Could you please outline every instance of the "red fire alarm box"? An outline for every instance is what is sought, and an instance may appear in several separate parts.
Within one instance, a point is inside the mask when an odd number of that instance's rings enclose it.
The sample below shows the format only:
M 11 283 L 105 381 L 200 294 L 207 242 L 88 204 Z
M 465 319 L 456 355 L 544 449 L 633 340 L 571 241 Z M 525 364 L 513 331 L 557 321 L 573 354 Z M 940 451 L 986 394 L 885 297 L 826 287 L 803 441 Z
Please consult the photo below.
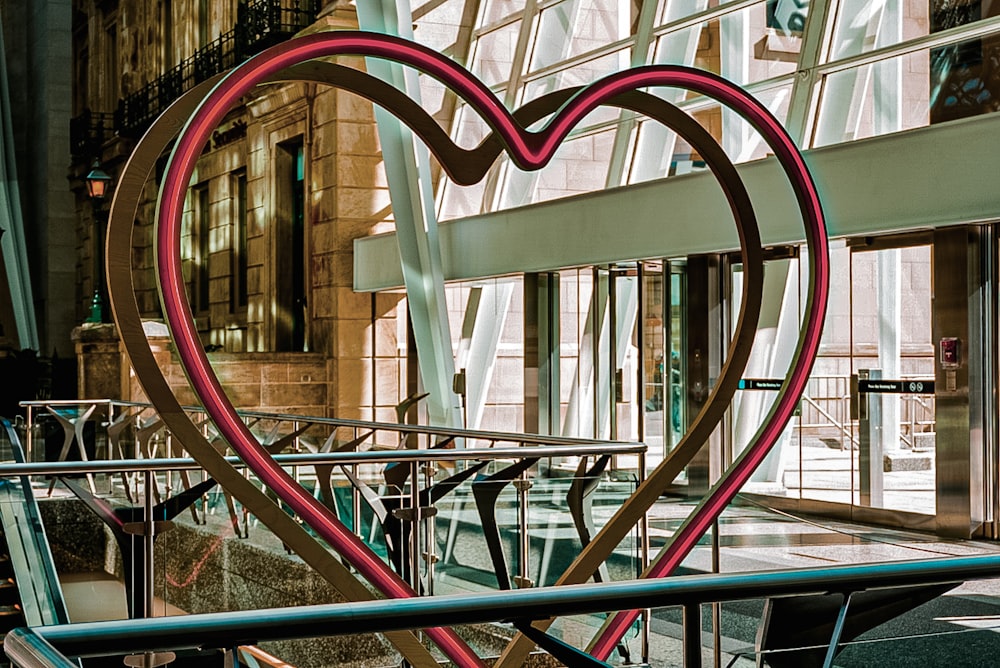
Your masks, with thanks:
M 939 357 L 941 366 L 945 369 L 953 369 L 957 368 L 961 365 L 960 340 L 956 337 L 946 337 L 939 340 Z

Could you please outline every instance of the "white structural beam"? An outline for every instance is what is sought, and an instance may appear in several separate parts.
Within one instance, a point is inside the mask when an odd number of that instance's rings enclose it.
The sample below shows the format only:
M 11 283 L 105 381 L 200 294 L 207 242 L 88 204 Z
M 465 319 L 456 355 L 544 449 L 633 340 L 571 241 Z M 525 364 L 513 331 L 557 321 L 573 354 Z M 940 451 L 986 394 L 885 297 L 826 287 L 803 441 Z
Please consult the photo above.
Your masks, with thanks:
M 440 226 L 444 280 L 458 280 L 640 259 L 649 259 L 738 249 L 738 238 L 729 209 L 713 176 L 709 174 L 690 174 L 451 222 Z M 831 236 L 847 237 L 1000 219 L 1000 201 L 991 189 L 982 187 L 982 174 L 1000 173 L 1000 154 L 986 138 L 1000 135 L 1000 114 L 991 114 L 805 152 L 825 206 Z M 782 171 L 774 158 L 741 165 L 737 169 L 750 191 L 765 245 L 802 242 L 803 228 Z M 355 290 L 372 291 L 402 286 L 394 234 L 355 240 Z
M 507 318 L 515 283 L 509 280 L 492 282 L 471 288 L 462 329 L 462 336 L 456 356 L 456 366 L 465 374 L 465 421 L 467 429 L 481 429 L 486 398 L 496 364 L 498 347 Z
M 428 151 L 422 143 L 416 143 L 410 130 L 392 114 L 377 106 L 375 113 L 397 232 L 394 236 L 394 257 L 390 261 L 400 273 L 401 285 L 405 285 L 410 316 L 416 342 L 421 379 L 428 395 L 426 403 L 429 424 L 456 427 L 462 425 L 461 403 L 453 391 L 454 363 L 430 171 Z M 358 3 L 359 24 L 364 29 L 412 38 L 412 17 L 407 0 L 370 0 Z M 390 62 L 375 58 L 367 60 L 368 71 L 403 90 L 419 103 L 420 91 L 417 73 Z

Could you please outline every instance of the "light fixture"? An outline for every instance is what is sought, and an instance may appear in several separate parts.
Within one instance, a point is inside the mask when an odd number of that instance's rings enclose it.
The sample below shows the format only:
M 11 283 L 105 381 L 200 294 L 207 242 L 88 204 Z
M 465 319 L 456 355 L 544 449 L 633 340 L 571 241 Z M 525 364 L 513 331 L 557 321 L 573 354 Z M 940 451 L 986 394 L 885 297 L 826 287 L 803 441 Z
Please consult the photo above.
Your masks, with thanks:
M 91 171 L 85 177 L 88 195 L 92 200 L 99 201 L 104 199 L 108 193 L 112 179 L 113 178 L 101 169 L 99 161 L 96 158 L 93 163 Z

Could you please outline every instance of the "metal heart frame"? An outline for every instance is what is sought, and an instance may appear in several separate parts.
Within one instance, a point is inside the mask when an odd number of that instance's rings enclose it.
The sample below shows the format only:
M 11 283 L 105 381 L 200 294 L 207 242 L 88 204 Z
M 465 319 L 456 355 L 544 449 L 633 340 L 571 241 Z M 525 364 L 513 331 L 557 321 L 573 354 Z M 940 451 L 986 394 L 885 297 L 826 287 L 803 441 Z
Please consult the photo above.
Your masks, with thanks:
M 789 179 L 804 222 L 810 269 L 805 314 L 790 372 L 765 422 L 741 455 L 674 536 L 645 575 L 653 577 L 670 573 L 734 496 L 780 436 L 802 393 L 818 349 L 826 306 L 829 277 L 826 231 L 818 193 L 800 152 L 772 114 L 746 92 L 712 74 L 684 67 L 650 66 L 623 71 L 574 91 L 558 91 L 511 114 L 474 75 L 435 51 L 396 37 L 352 31 L 340 31 L 303 36 L 268 49 L 222 77 L 195 88 L 171 106 L 142 139 L 123 171 L 109 220 L 108 253 L 109 293 L 122 340 L 146 394 L 191 454 L 218 480 L 350 600 L 371 599 L 371 592 L 292 520 L 223 461 L 182 411 L 154 360 L 142 328 L 131 275 L 131 231 L 142 189 L 158 157 L 187 117 L 167 165 L 157 207 L 156 257 L 163 308 L 181 361 L 191 385 L 225 438 L 262 480 L 375 587 L 390 597 L 408 597 L 416 594 L 332 514 L 274 464 L 236 414 L 210 366 L 193 324 L 180 267 L 180 219 L 188 184 L 204 144 L 228 110 L 255 85 L 276 80 L 319 81 L 357 92 L 395 113 L 429 145 L 450 177 L 460 183 L 478 182 L 503 148 L 523 170 L 543 167 L 576 123 L 596 107 L 606 104 L 637 110 L 669 125 L 705 155 L 734 212 L 747 276 L 738 326 L 726 362 L 707 403 L 676 450 L 659 465 L 560 578 L 560 585 L 587 580 L 706 440 L 728 406 L 751 350 L 759 308 L 763 271 L 759 238 L 749 199 L 733 167 L 714 139 L 675 107 L 638 89 L 656 86 L 680 87 L 712 97 L 740 113 L 763 136 Z M 455 146 L 433 119 L 398 90 L 361 72 L 312 59 L 340 55 L 382 57 L 410 66 L 439 79 L 479 112 L 495 132 L 478 147 L 468 151 Z M 428 629 L 428 634 L 459 667 L 483 664 L 452 629 Z M 386 634 L 414 665 L 432 665 L 433 658 L 411 633 Z M 590 649 L 596 656 L 607 655 L 631 620 L 618 615 Z M 498 665 L 515 665 L 524 659 L 532 644 L 520 635 L 506 650 Z M 556 113 L 538 132 L 525 130 L 531 123 Z

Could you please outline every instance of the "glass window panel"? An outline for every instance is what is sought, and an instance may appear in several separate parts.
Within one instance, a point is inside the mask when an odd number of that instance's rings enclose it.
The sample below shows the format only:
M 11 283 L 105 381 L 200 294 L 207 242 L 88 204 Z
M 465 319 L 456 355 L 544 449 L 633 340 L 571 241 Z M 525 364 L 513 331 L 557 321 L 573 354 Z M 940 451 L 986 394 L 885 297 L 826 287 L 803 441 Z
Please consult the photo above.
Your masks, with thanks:
M 633 183 L 706 169 L 706 165 L 700 154 L 684 140 L 658 122 L 643 121 L 640 125 L 628 182 Z M 709 106 L 697 109 L 691 113 L 707 131 L 721 143 L 731 159 L 738 163 L 764 158 L 769 154 L 769 148 L 760 135 L 749 126 L 738 114 L 713 103 Z M 791 84 L 787 84 L 755 93 L 755 97 L 762 103 L 781 121 L 785 122 L 791 91 Z
M 450 338 L 452 344 L 453 354 L 457 353 L 462 337 L 462 324 L 473 285 L 469 283 L 449 283 L 445 288 L 445 293 L 448 315 Z
M 799 320 L 804 301 L 802 266 L 797 258 L 785 258 L 765 261 L 762 291 L 762 304 L 751 354 L 744 371 L 744 378 L 782 379 L 787 376 L 798 334 Z M 773 406 L 779 394 L 775 391 L 745 388 L 741 386 L 731 402 L 730 411 L 733 454 L 743 452 L 753 441 L 760 425 Z M 798 472 L 790 465 L 793 453 L 799 451 L 793 438 L 797 433 L 794 417 L 775 444 L 772 451 L 757 469 L 745 489 L 752 492 L 784 492 L 787 474 L 791 472 L 794 478 Z M 731 323 L 737 321 L 743 297 L 744 279 L 742 265 L 735 265 L 731 274 L 732 294 Z
M 573 269 L 560 272 L 560 307 L 559 311 L 560 351 L 560 407 L 564 436 L 592 437 L 594 433 L 593 418 L 593 332 L 588 326 L 593 288 L 592 270 L 588 269 Z
M 443 3 L 425 2 L 414 6 L 413 11 L 414 20 L 413 25 L 415 38 L 422 44 L 444 53 L 453 53 L 455 44 L 458 38 L 463 9 L 462 3 L 445 2 Z M 421 76 L 420 81 L 422 105 L 434 115 L 442 108 L 444 96 L 444 87 L 433 77 Z
M 629 64 L 629 55 L 626 49 L 583 63 L 579 64 L 542 78 L 529 82 L 524 88 L 522 104 L 554 91 L 570 87 L 587 85 L 608 74 L 627 68 Z M 598 123 L 614 122 L 619 117 L 619 111 L 612 107 L 602 107 L 588 115 L 580 127 L 584 127 Z
M 463 3 L 447 2 L 414 3 L 412 12 L 414 18 L 413 22 L 414 36 L 420 43 L 440 51 L 452 48 L 458 38 L 463 12 Z
M 509 80 L 521 21 L 517 21 L 480 36 L 476 42 L 472 65 L 472 70 L 475 75 L 488 86 L 494 86 Z
M 539 26 L 531 59 L 530 71 L 535 71 L 628 37 L 630 30 L 630 3 L 620 2 L 616 0 L 565 0 L 543 10 L 540 15 Z
M 434 78 L 426 75 L 419 76 L 420 94 L 420 102 L 422 107 L 429 113 L 441 122 L 446 114 L 445 105 L 445 98 L 446 90 L 444 86 Z
M 742 10 L 730 13 L 688 28 L 663 35 L 656 42 L 654 63 L 690 65 L 716 73 L 738 84 L 748 84 L 784 75 L 790 75 L 796 71 L 801 44 L 801 33 L 789 32 L 777 26 L 769 17 L 771 6 L 765 1 Z
M 467 149 L 473 148 L 481 143 L 492 131 L 489 126 L 477 112 L 473 111 L 467 104 L 462 104 L 457 114 L 458 121 L 455 129 L 452 133 L 453 138 L 457 145 Z
M 462 339 L 470 334 L 463 327 L 474 314 L 475 328 L 479 335 L 496 341 L 495 358 L 488 363 L 467 368 L 467 395 L 469 399 L 479 398 L 483 404 L 471 403 L 465 407 L 470 428 L 494 431 L 523 432 L 524 414 L 524 355 L 523 278 L 516 276 L 449 284 L 445 289 L 451 338 L 456 364 L 463 368 L 469 363 L 468 352 L 469 341 Z M 476 311 L 469 313 L 470 300 L 474 295 Z
M 766 9 L 767 27 L 782 35 L 801 35 L 805 28 L 806 20 L 809 12 L 810 0 L 766 0 Z
M 514 14 L 523 12 L 526 4 L 526 0 L 485 0 L 482 12 L 482 17 L 479 24 L 481 26 L 488 26 Z
M 929 50 L 930 88 L 930 124 L 982 114 L 1000 109 L 1000 34 L 967 41 L 955 45 Z
M 469 186 L 461 186 L 443 178 L 444 185 L 442 197 L 438 215 L 440 221 L 451 220 L 480 214 L 484 212 L 484 199 L 486 190 L 485 179 L 476 184 Z
M 943 30 L 969 24 L 990 17 L 1000 15 L 1000 4 L 993 2 L 955 2 L 951 0 L 842 0 L 837 17 L 831 51 L 831 60 L 837 60 L 917 38 Z
M 525 172 L 509 164 L 503 199 L 503 208 L 510 208 L 604 189 L 615 135 L 615 127 L 603 131 L 576 137 L 564 142 L 557 151 L 551 162 L 541 170 L 534 172 Z
M 448 220 L 482 213 L 484 209 L 483 200 L 486 190 L 486 177 L 476 184 L 469 186 L 460 186 L 445 178 L 441 178 L 442 195 L 438 215 L 440 220 Z M 467 149 L 477 146 L 490 132 L 490 128 L 478 114 L 471 112 L 467 105 L 463 105 L 457 113 L 458 122 L 452 136 L 457 145 Z
M 704 11 L 708 5 L 708 0 L 665 0 L 662 4 L 658 14 L 657 25 L 666 25 Z
M 1000 80 L 993 72 L 993 63 L 1000 59 L 1000 34 L 933 49 L 927 49 L 830 74 L 824 78 L 819 116 L 812 145 L 818 146 L 865 138 L 995 111 L 1000 107 Z

